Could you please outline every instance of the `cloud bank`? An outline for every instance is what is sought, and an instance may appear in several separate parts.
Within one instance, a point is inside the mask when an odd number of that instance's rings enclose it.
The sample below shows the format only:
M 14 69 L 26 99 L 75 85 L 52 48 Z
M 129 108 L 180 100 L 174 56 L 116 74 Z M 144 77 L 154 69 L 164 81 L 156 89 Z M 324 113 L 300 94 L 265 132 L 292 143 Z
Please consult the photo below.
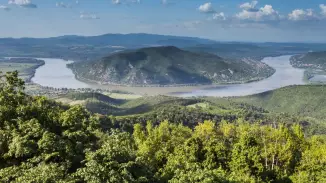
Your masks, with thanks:
M 32 3 L 32 1 L 30 0 L 9 0 L 8 4 L 15 5 L 22 7 L 29 8 L 37 8 L 37 5 Z

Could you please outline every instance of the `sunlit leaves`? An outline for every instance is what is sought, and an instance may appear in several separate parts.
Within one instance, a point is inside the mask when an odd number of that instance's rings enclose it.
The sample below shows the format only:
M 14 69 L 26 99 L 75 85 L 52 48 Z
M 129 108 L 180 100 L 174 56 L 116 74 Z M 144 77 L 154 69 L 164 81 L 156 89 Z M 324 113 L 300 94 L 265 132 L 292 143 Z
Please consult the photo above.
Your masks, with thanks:
M 93 183 L 114 182 L 201 182 L 208 183 L 229 182 L 326 182 L 326 137 L 319 136 L 306 137 L 301 126 L 296 124 L 291 126 L 283 124 L 285 118 L 276 118 L 272 125 L 264 125 L 241 118 L 230 120 L 224 120 L 220 123 L 206 121 L 196 124 L 183 121 L 183 125 L 173 121 L 151 122 L 135 124 L 132 133 L 109 129 L 117 124 L 115 117 L 100 117 L 92 114 L 80 106 L 69 107 L 60 105 L 43 97 L 28 97 L 23 92 L 23 82 L 17 78 L 17 73 L 13 72 L 0 77 L 0 182 L 41 182 L 89 182 Z M 180 117 L 187 119 L 185 114 L 180 114 Z M 173 115 L 172 111 L 168 114 Z

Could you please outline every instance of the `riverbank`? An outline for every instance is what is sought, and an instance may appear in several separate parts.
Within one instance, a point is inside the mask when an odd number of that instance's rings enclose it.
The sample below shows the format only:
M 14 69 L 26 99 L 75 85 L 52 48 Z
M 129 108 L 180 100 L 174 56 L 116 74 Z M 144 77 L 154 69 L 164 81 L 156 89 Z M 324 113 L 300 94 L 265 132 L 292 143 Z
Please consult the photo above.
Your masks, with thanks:
M 140 87 L 151 88 L 155 87 L 160 88 L 164 88 L 169 87 L 167 88 L 186 87 L 198 87 L 215 86 L 224 85 L 243 84 L 250 83 L 260 81 L 268 78 L 272 76 L 276 71 L 274 68 L 270 67 L 263 73 L 266 75 L 262 76 L 253 77 L 251 78 L 246 80 L 242 80 L 230 82 L 209 83 L 196 83 L 176 84 L 167 84 L 163 85 L 157 84 L 135 85 L 122 84 L 114 83 L 106 83 L 93 80 L 80 76 L 72 66 L 74 64 L 70 63 L 72 64 L 67 64 L 67 68 L 69 68 L 75 76 L 75 79 L 81 82 L 86 83 L 90 85 L 97 85 L 106 86 L 113 87 L 111 86 L 120 87 L 131 87 L 136 88 Z M 261 73 L 262 71 L 258 69 L 256 73 Z
M 2 73 L 9 72 L 18 71 L 19 77 L 25 81 L 26 83 L 30 83 L 32 78 L 34 77 L 37 69 L 42 66 L 46 64 L 45 63 L 43 60 L 31 58 L 26 58 L 12 57 L 10 58 L 4 58 L 0 59 L 0 71 L 4 72 Z
M 202 83 L 203 84 L 198 83 L 180 84 L 162 85 L 154 84 L 156 85 L 128 85 L 112 83 L 103 83 L 92 80 L 87 79 L 80 76 L 78 76 L 78 74 L 74 72 L 76 80 L 86 83 L 90 85 L 94 84 L 97 85 L 109 86 L 130 87 L 138 88 L 139 87 L 149 88 L 156 87 L 161 88 L 172 87 L 196 87 L 215 86 L 224 85 L 243 84 L 250 83 L 260 81 L 266 79 L 274 74 L 275 72 L 272 73 L 266 77 L 255 78 L 249 79 L 251 80 L 239 81 L 230 82 L 212 83 L 206 83 L 208 84 Z
M 38 69 L 34 79 L 33 77 L 33 82 L 46 86 L 57 88 L 86 88 L 110 90 L 123 91 L 143 95 L 166 95 L 189 96 L 238 96 L 258 93 L 286 86 L 300 84 L 305 84 L 302 80 L 303 76 L 303 71 L 292 67 L 289 60 L 290 56 L 282 56 L 278 57 L 267 57 L 261 61 L 277 70 L 271 77 L 258 81 L 249 83 L 237 84 L 228 84 L 222 85 L 215 84 L 213 85 L 187 86 L 155 87 L 134 87 L 128 86 L 104 85 L 93 83 L 85 83 L 77 80 L 73 72 L 66 66 L 67 62 L 61 59 L 44 59 L 46 64 Z
M 277 57 L 267 57 L 261 61 L 267 64 L 276 69 L 275 74 L 268 78 L 264 80 L 259 81 L 246 84 L 232 85 L 225 85 L 196 90 L 191 92 L 183 92 L 173 93 L 173 95 L 178 96 L 184 97 L 201 96 L 216 96 L 223 97 L 242 96 L 251 95 L 268 91 L 280 88 L 287 86 L 296 85 L 303 85 L 308 84 L 303 81 L 304 71 L 305 70 L 292 67 L 290 63 L 290 56 L 281 56 Z
M 309 83 L 310 84 L 325 84 L 326 82 L 326 67 L 323 60 L 321 60 L 323 57 L 317 54 L 315 57 L 313 56 L 309 59 L 305 58 L 306 55 L 297 55 L 293 56 L 290 58 L 290 62 L 293 67 L 303 69 L 305 70 L 304 77 L 305 82 Z M 311 53 L 309 54 L 313 54 L 315 53 Z

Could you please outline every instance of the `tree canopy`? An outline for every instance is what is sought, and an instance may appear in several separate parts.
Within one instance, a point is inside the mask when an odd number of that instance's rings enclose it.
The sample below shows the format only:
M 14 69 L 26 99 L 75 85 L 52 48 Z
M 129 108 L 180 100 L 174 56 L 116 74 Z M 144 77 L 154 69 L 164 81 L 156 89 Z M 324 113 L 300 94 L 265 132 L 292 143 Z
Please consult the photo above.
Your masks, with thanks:
M 0 182 L 28 182 L 33 183 L 70 182 L 112 183 L 119 182 L 169 182 L 173 183 L 182 182 L 201 182 L 205 183 L 226 182 L 326 182 L 326 137 L 322 135 L 306 136 L 302 128 L 298 123 L 290 125 L 282 122 L 264 125 L 258 121 L 254 122 L 241 118 L 231 121 L 224 119 L 219 123 L 208 120 L 195 124 L 191 124 L 168 121 L 140 123 L 134 125 L 132 132 L 115 128 L 112 120 L 91 113 L 81 106 L 65 106 L 42 97 L 32 97 L 24 94 L 24 83 L 18 77 L 17 71 L 0 76 Z

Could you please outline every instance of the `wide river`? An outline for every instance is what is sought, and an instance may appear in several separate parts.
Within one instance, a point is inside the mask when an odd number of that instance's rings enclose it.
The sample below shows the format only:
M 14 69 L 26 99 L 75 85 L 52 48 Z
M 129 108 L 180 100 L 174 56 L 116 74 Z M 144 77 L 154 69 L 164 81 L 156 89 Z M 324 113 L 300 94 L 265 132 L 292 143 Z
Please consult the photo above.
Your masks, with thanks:
M 36 70 L 35 77 L 31 78 L 33 82 L 44 86 L 59 88 L 102 88 L 127 91 L 142 94 L 148 94 L 152 95 L 161 94 L 167 94 L 184 97 L 199 96 L 217 96 L 221 97 L 232 96 L 241 96 L 255 94 L 291 85 L 300 85 L 305 84 L 303 81 L 303 70 L 294 68 L 290 65 L 290 56 L 281 56 L 277 57 L 266 57 L 261 61 L 276 69 L 276 71 L 274 75 L 264 80 L 245 84 L 223 85 L 200 86 L 192 87 L 134 87 L 112 86 L 108 85 L 104 86 L 93 84 L 87 84 L 77 80 L 71 70 L 66 67 L 66 64 L 71 63 L 71 61 L 65 61 L 61 59 L 40 58 L 45 61 L 45 64 Z

